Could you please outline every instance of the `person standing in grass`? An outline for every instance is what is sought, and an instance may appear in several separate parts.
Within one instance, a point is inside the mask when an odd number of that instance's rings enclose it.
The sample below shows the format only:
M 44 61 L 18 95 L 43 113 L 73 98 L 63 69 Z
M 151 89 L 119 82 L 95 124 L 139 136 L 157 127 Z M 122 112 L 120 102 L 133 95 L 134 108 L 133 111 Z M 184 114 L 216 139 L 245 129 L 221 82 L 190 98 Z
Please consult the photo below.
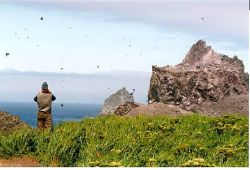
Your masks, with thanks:
M 42 91 L 38 93 L 36 97 L 34 99 L 35 103 L 36 101 L 38 105 L 37 125 L 39 129 L 43 129 L 52 128 L 52 117 L 51 113 L 52 101 L 55 101 L 56 99 L 56 97 L 49 91 L 47 82 L 44 82 L 42 85 Z

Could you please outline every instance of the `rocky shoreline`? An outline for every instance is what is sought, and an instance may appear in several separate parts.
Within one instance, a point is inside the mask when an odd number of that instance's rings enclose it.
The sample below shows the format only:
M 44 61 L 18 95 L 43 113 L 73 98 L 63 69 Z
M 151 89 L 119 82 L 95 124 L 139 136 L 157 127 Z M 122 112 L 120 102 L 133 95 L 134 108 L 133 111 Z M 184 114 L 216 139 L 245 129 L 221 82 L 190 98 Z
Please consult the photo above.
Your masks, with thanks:
M 235 56 L 231 58 L 223 54 L 219 54 L 212 49 L 211 46 L 207 46 L 205 41 L 200 40 L 193 44 L 181 63 L 175 66 L 163 66 L 165 67 L 152 66 L 152 74 L 148 94 L 148 104 L 142 104 L 134 101 L 133 92 L 127 91 L 125 87 L 119 90 L 106 99 L 102 108 L 101 115 L 113 114 L 121 116 L 127 115 L 132 116 L 140 114 L 153 115 L 161 114 L 174 115 L 186 114 L 191 112 L 202 113 L 202 114 L 219 116 L 222 114 L 234 113 L 244 115 L 249 115 L 249 74 L 244 72 L 244 63 Z M 0 111 L 0 131 L 7 132 L 14 129 L 19 129 L 23 127 L 30 127 L 26 123 L 20 120 L 20 118 L 9 113 Z

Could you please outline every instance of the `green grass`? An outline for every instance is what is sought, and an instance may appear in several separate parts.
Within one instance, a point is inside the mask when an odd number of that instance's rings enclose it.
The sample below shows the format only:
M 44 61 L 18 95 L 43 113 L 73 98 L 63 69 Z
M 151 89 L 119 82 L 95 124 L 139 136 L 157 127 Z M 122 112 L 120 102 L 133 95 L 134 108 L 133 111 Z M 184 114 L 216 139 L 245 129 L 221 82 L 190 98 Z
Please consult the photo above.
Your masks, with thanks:
M 15 156 L 29 155 L 38 159 L 43 166 L 109 166 L 141 167 L 150 166 L 169 167 L 192 166 L 240 167 L 248 167 L 248 117 L 236 116 L 230 115 L 219 117 L 211 117 L 194 114 L 192 115 L 174 117 L 168 116 L 142 116 L 130 117 L 108 116 L 100 116 L 94 119 L 85 119 L 79 122 L 70 122 L 59 124 L 51 131 L 40 131 L 36 129 L 25 129 L 9 134 L 0 135 L 0 157 L 7 158 Z

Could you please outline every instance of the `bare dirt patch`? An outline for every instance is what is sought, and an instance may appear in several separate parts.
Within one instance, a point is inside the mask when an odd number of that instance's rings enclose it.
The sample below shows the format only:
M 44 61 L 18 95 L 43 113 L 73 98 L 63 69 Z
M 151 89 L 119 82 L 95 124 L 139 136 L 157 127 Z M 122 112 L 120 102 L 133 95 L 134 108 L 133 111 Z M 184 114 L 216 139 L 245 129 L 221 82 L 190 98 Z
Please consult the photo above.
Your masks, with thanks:
M 8 159 L 1 159 L 0 157 L 0 167 L 39 167 L 40 165 L 38 161 L 33 158 L 25 156 L 23 157 L 15 157 Z

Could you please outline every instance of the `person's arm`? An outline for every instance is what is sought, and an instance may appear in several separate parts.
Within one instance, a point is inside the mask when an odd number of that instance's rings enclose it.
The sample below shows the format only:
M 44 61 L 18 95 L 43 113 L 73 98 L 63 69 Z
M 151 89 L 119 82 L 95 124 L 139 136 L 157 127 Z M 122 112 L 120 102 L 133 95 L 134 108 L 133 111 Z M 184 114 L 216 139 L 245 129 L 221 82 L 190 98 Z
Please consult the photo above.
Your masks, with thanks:
M 37 97 L 38 96 L 34 97 L 34 101 L 37 102 Z
M 52 93 L 52 101 L 55 101 L 56 99 L 56 98 Z

